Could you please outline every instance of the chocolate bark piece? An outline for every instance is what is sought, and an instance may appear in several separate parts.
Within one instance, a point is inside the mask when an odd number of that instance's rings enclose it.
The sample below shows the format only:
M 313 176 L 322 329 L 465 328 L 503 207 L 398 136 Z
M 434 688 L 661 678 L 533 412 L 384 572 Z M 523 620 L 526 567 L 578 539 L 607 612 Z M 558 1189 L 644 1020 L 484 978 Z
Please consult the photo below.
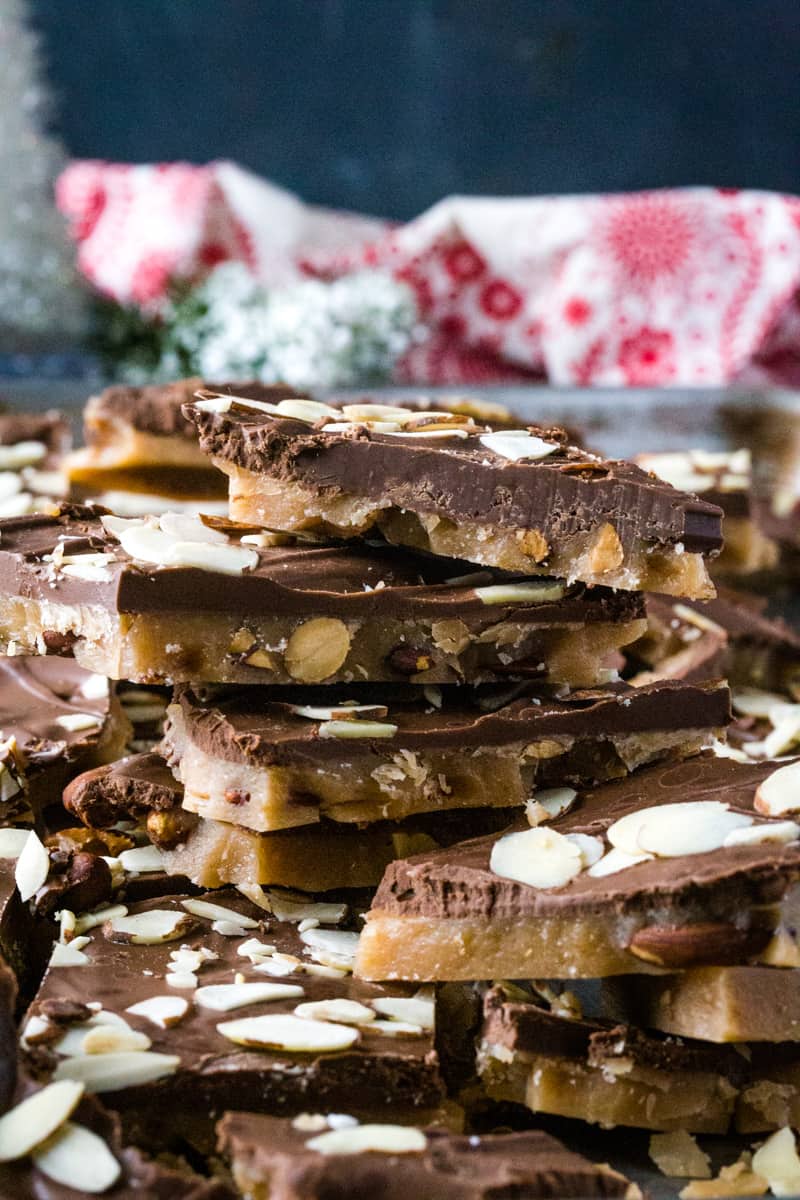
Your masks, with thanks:
M 534 1112 L 576 1118 L 606 1126 L 623 1125 L 656 1130 L 687 1129 L 692 1132 L 725 1133 L 732 1119 L 738 1091 L 750 1078 L 748 1059 L 732 1048 L 646 1034 L 635 1027 L 553 1014 L 535 997 L 520 999 L 518 990 L 511 996 L 501 987 L 490 990 L 484 1001 L 484 1021 L 478 1048 L 478 1069 L 484 1088 L 492 1099 L 524 1104 Z
M 724 685 L 695 686 L 664 682 L 637 689 L 625 687 L 575 692 L 561 700 L 548 700 L 524 684 L 513 690 L 442 688 L 435 703 L 419 689 L 355 684 L 337 694 L 329 689 L 248 688 L 206 697 L 184 688 L 171 708 L 164 744 L 171 766 L 184 785 L 184 807 L 204 817 L 236 823 L 261 832 L 290 828 L 328 819 L 349 824 L 401 819 L 416 813 L 482 806 L 510 809 L 524 804 L 536 784 L 612 779 L 654 759 L 696 752 L 728 719 L 729 696 Z
M 425 1130 L 421 1150 L 408 1153 L 342 1151 L 333 1155 L 314 1149 L 317 1133 L 299 1127 L 291 1119 L 248 1113 L 228 1113 L 219 1125 L 220 1152 L 230 1159 L 235 1180 L 242 1194 L 279 1200 L 385 1200 L 403 1200 L 410 1195 L 448 1200 L 488 1200 L 503 1195 L 527 1198 L 617 1196 L 635 1200 L 640 1189 L 607 1166 L 597 1166 L 540 1130 L 481 1136 L 462 1136 L 435 1129 Z M 325 1117 L 319 1114 L 317 1125 L 326 1131 Z M 312 1125 L 312 1118 L 298 1124 Z
M 0 1112 L 4 1111 L 10 1104 L 16 1085 L 17 1068 L 16 1055 L 16 1028 L 14 1018 L 17 999 L 17 987 L 14 973 L 4 962 L 0 961 Z M 2 900 L 0 900 L 0 922 L 2 922 Z
M 23 1063 L 40 1082 L 109 1067 L 105 1083 L 87 1080 L 87 1090 L 102 1091 L 103 1101 L 121 1114 L 131 1141 L 157 1148 L 185 1139 L 204 1150 L 210 1147 L 214 1120 L 227 1108 L 291 1114 L 314 1106 L 340 1110 L 357 1102 L 361 1114 L 391 1113 L 393 1119 L 426 1121 L 444 1097 L 431 1030 L 415 1022 L 394 1022 L 388 1032 L 382 1023 L 343 1027 L 326 1008 L 295 1016 L 298 1004 L 343 999 L 359 1003 L 356 1018 L 366 1020 L 379 1002 L 412 996 L 410 989 L 357 982 L 348 972 L 355 936 L 323 926 L 300 933 L 296 925 L 279 922 L 232 890 L 222 890 L 199 897 L 223 911 L 191 911 L 194 898 L 168 897 L 128 906 L 128 914 L 91 931 L 80 952 L 87 960 L 81 965 L 50 965 L 27 1019 L 46 1015 L 48 1002 L 97 1002 L 151 1040 L 149 1050 L 138 1050 L 129 1076 L 125 1064 L 82 1054 L 65 1059 L 56 1042 L 25 1048 L 27 1021 L 23 1029 Z M 186 1013 L 164 1029 L 149 1010 L 130 1012 L 131 1008 L 163 996 L 186 1001 Z M 240 972 L 246 984 L 279 985 L 272 999 L 254 1000 L 251 994 L 210 993 L 206 988 L 235 985 Z M 229 1022 L 269 1016 L 269 1030 L 248 1024 L 226 1036 L 218 1030 Z M 141 928 L 141 918 L 161 923 L 160 933 Z M 272 1028 L 274 1017 L 292 1018 L 288 1027 Z M 153 1066 L 150 1082 L 139 1073 Z M 143 1054 L 167 1055 L 166 1059 L 143 1058 Z M 69 1030 L 82 1029 L 85 1023 L 75 1021 Z M 221 918 L 223 933 L 211 924 Z
M 89 399 L 84 410 L 84 434 L 86 446 L 70 456 L 65 465 L 74 496 L 93 496 L 109 491 L 156 493 L 180 498 L 211 499 L 224 497 L 224 480 L 210 465 L 199 449 L 192 425 L 182 414 L 182 407 L 204 383 L 198 379 L 186 379 L 167 384 L 140 387 L 114 386 Z M 284 398 L 297 394 L 285 385 L 263 385 L 255 382 L 236 384 L 237 391 L 256 399 Z M 224 393 L 230 385 L 213 385 Z
M 410 418 L 400 409 L 383 411 L 366 421 L 362 409 L 315 407 L 303 421 L 292 404 L 259 409 L 244 400 L 211 396 L 184 407 L 199 429 L 201 447 L 230 478 L 231 517 L 289 530 L 314 529 L 350 538 L 377 527 L 389 541 L 501 568 L 635 590 L 654 590 L 697 597 L 713 595 L 703 556 L 721 549 L 721 509 L 679 492 L 629 463 L 606 460 L 567 444 L 564 431 L 538 428 L 494 435 L 468 419 L 442 413 Z
M 0 817 L 8 818 L 17 814 L 23 801 L 35 812 L 60 801 L 62 789 L 73 774 L 94 764 L 113 760 L 122 754 L 131 729 L 107 680 L 85 670 L 69 659 L 17 657 L 0 658 L 0 726 L 3 742 L 0 752 L 3 785 Z
M 800 844 L 761 841 L 695 853 L 656 857 L 604 874 L 585 868 L 560 887 L 536 887 L 494 873 L 489 863 L 498 835 L 391 864 L 378 890 L 361 939 L 357 969 L 364 978 L 435 980 L 490 978 L 586 978 L 763 961 L 782 966 L 798 964 L 794 933 L 800 881 Z M 557 834 L 583 834 L 603 840 L 597 852 L 608 846 L 608 829 L 623 816 L 662 805 L 699 801 L 721 801 L 733 813 L 761 821 L 753 806 L 756 789 L 776 769 L 774 764 L 748 764 L 704 754 L 682 763 L 661 764 L 578 795 L 572 808 L 550 826 Z M 672 830 L 692 829 L 690 814 L 674 811 Z
M 22 443 L 37 443 L 44 449 L 35 451 L 35 461 L 30 464 L 48 468 L 58 467 L 64 454 L 69 450 L 71 443 L 71 432 L 68 420 L 58 411 L 52 410 L 41 414 L 22 412 L 11 412 L 0 414 L 0 447 L 16 446 Z
M 674 601 L 671 597 L 649 595 L 646 599 L 649 629 L 643 638 L 626 648 L 625 655 L 635 672 L 632 682 L 648 682 L 656 678 L 678 678 L 696 681 L 724 677 L 735 687 L 746 687 L 784 693 L 793 698 L 800 696 L 800 637 L 783 619 L 767 617 L 758 598 L 729 588 L 720 588 L 716 598 L 706 603 Z
M 609 1002 L 633 1022 L 670 1034 L 719 1043 L 767 1042 L 800 1042 L 800 970 L 765 966 L 728 966 L 697 968 L 661 977 L 623 977 L 606 983 Z
M 184 1164 L 179 1167 L 171 1167 L 148 1157 L 135 1147 L 127 1146 L 122 1137 L 118 1118 L 101 1104 L 96 1097 L 84 1096 L 70 1119 L 72 1123 L 93 1134 L 104 1143 L 107 1151 L 116 1160 L 119 1172 L 115 1182 L 103 1190 L 102 1195 L 110 1200 L 233 1200 L 235 1194 L 223 1181 L 203 1177 Z M 15 1200 L 80 1200 L 89 1194 L 84 1188 L 57 1182 L 43 1171 L 32 1157 L 28 1157 L 0 1164 L 0 1194 Z M 16 1096 L 18 1103 L 37 1090 L 29 1085 Z M 88 1179 L 97 1183 L 97 1171 L 90 1159 L 88 1166 Z M 89 1151 L 85 1145 L 82 1153 L 97 1154 L 96 1144 Z
M 724 544 L 721 554 L 712 563 L 712 573 L 715 579 L 730 577 L 756 575 L 774 570 L 781 554 L 778 542 L 767 533 L 760 518 L 760 507 L 753 493 L 752 468 L 750 451 L 745 448 L 727 452 L 712 452 L 696 450 L 641 454 L 636 457 L 636 463 L 682 491 L 696 494 L 721 508 L 724 514 L 723 527 Z
M 133 559 L 104 527 L 100 509 L 67 505 L 57 515 L 0 522 L 0 639 L 13 641 L 27 652 L 72 653 L 78 661 L 111 677 L 150 683 L 173 681 L 312 683 L 370 679 L 434 683 L 530 677 L 547 682 L 589 687 L 604 678 L 606 657 L 645 631 L 640 596 L 557 581 L 518 580 L 384 546 L 324 545 L 303 539 L 259 537 L 251 528 L 214 521 L 214 533 L 195 518 L 195 536 L 216 536 L 223 544 L 204 545 L 206 568 Z M 233 549 L 248 555 L 246 566 L 232 573 L 218 556 Z M 124 538 L 131 526 L 109 524 Z

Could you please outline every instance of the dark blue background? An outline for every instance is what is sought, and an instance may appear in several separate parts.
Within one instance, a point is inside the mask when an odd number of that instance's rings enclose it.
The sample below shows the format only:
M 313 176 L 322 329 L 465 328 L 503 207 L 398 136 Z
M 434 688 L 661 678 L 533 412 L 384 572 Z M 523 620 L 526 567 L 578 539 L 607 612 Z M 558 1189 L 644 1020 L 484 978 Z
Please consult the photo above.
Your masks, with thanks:
M 793 0 L 231 0 L 33 0 L 60 106 L 57 126 L 72 154 L 125 160 L 233 158 L 314 201 L 407 218 L 449 193 L 535 193 L 625 189 L 696 182 L 800 190 L 800 6 Z

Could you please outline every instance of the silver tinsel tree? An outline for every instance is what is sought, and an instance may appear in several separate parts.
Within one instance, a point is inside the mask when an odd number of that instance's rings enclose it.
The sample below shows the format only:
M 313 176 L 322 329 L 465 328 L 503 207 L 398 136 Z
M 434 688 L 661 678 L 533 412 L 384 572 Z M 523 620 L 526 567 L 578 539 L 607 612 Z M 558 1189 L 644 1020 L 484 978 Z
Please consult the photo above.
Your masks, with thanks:
M 50 99 L 42 77 L 38 39 L 28 25 L 26 0 L 0 0 L 0 352 L 10 353 L 66 343 L 80 333 L 84 324 L 84 298 L 72 265 L 73 254 L 53 198 L 54 181 L 65 159 L 58 142 L 43 132 Z

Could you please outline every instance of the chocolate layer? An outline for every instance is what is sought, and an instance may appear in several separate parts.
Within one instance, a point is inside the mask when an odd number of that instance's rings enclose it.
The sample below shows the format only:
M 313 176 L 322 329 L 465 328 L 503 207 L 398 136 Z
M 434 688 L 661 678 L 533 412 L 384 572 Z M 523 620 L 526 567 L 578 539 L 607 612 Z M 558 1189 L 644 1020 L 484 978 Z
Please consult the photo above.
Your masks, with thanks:
M 800 843 L 742 845 L 684 857 L 655 859 L 634 865 L 607 876 L 593 876 L 584 871 L 560 888 L 538 889 L 495 875 L 488 865 L 497 834 L 429 855 L 421 855 L 389 865 L 373 902 L 373 910 L 390 915 L 487 919 L 541 917 L 568 911 L 603 914 L 606 919 L 658 913 L 660 906 L 702 907 L 704 922 L 731 921 L 751 908 L 776 904 L 788 889 L 800 879 Z M 774 764 L 745 764 L 704 754 L 681 763 L 661 764 L 641 770 L 628 778 L 581 792 L 574 807 L 551 826 L 559 832 L 602 836 L 612 823 L 629 812 L 658 804 L 702 800 L 721 800 L 733 810 L 752 814 L 755 789 L 775 768 Z
M 182 415 L 182 405 L 191 401 L 196 391 L 204 387 L 223 394 L 232 392 L 245 398 L 273 402 L 303 394 L 283 384 L 265 385 L 256 381 L 216 384 L 206 383 L 197 377 L 163 384 L 138 387 L 119 385 L 111 387 L 90 399 L 87 406 L 85 433 L 88 445 L 102 439 L 106 433 L 106 423 L 124 423 L 139 431 L 163 437 L 177 436 L 193 441 L 196 435 L 192 422 Z
M 228 1113 L 219 1126 L 220 1152 L 232 1161 L 239 1185 L 269 1187 L 270 1200 L 405 1200 L 411 1195 L 423 1200 L 498 1200 L 502 1197 L 536 1200 L 553 1197 L 636 1196 L 626 1179 L 606 1166 L 596 1166 L 541 1130 L 492 1135 L 461 1136 L 434 1129 L 426 1130 L 427 1146 L 420 1152 L 401 1154 L 380 1153 L 323 1155 L 308 1145 L 315 1135 L 295 1128 L 290 1120 L 247 1113 Z
M 35 515 L 0 521 L 0 586 L 7 594 L 68 604 L 93 604 L 121 613 L 187 611 L 279 615 L 316 614 L 358 619 L 458 619 L 477 629 L 511 619 L 545 627 L 634 620 L 644 614 L 639 595 L 577 584 L 567 589 L 564 598 L 548 603 L 484 603 L 474 588 L 508 580 L 505 574 L 453 561 L 444 561 L 382 546 L 324 545 L 291 540 L 285 545 L 258 549 L 259 566 L 238 575 L 179 567 L 160 567 L 133 560 L 103 528 L 99 518 L 103 510 L 94 507 L 64 505 L 59 516 Z M 45 559 L 61 541 L 68 556 L 102 552 L 115 555 L 107 565 L 108 580 L 87 580 L 57 572 Z M 233 540 L 251 530 L 223 525 Z M 466 575 L 467 583 L 447 582 Z
M 188 689 L 179 689 L 177 695 L 192 741 L 208 754 L 229 761 L 264 765 L 308 765 L 349 758 L 371 757 L 396 745 L 411 751 L 480 751 L 557 736 L 595 741 L 608 736 L 670 730 L 718 728 L 729 720 L 729 693 L 723 685 L 698 686 L 661 682 L 637 689 L 619 685 L 610 689 L 577 691 L 562 700 L 547 700 L 526 684 L 510 690 L 443 687 L 441 707 L 434 707 L 420 690 L 393 685 L 349 685 L 344 688 L 246 688 L 205 699 Z M 349 700 L 362 704 L 387 706 L 388 712 L 377 720 L 398 726 L 392 738 L 342 738 L 325 736 L 319 720 L 310 720 L 294 712 L 293 705 L 332 706 Z
M 567 443 L 565 431 L 528 427 L 535 436 L 560 443 L 558 450 L 537 461 L 511 461 L 485 446 L 478 440 L 488 429 L 478 426 L 465 437 L 434 439 L 397 437 L 355 424 L 343 431 L 327 432 L 299 420 L 277 416 L 234 405 L 225 413 L 209 411 L 188 403 L 183 411 L 197 426 L 204 451 L 256 474 L 301 483 L 332 494 L 348 493 L 417 513 L 431 514 L 454 521 L 539 530 L 550 543 L 612 521 L 624 550 L 641 540 L 658 545 L 682 544 L 685 551 L 705 553 L 721 548 L 721 509 L 678 491 L 629 463 L 601 459 Z
M 664 1037 L 614 1022 L 556 1015 L 534 996 L 528 1002 L 509 997 L 501 985 L 490 990 L 484 999 L 484 1017 L 480 1036 L 489 1046 L 501 1046 L 524 1055 L 578 1059 L 600 1068 L 610 1060 L 623 1057 L 631 1060 L 634 1065 L 659 1071 L 710 1072 L 723 1075 L 736 1085 L 744 1082 L 749 1076 L 747 1060 L 733 1048 L 684 1039 Z
M 211 929 L 211 919 L 188 917 L 177 896 L 168 896 L 129 906 L 129 916 L 152 909 L 182 912 L 192 923 L 174 939 L 158 946 L 118 941 L 106 928 L 93 931 L 85 965 L 50 967 L 29 1013 L 41 1013 L 49 1001 L 86 1003 L 87 998 L 96 1000 L 150 1038 L 152 1051 L 181 1058 L 176 1071 L 153 1083 L 128 1086 L 103 1094 L 109 1106 L 123 1113 L 128 1128 L 162 1146 L 182 1133 L 196 1141 L 209 1138 L 214 1118 L 228 1108 L 280 1113 L 328 1107 L 338 1112 L 357 1101 L 360 1111 L 415 1110 L 439 1105 L 443 1095 L 432 1034 L 389 1036 L 363 1026 L 354 1045 L 344 1051 L 322 1053 L 245 1048 L 227 1039 L 216 1028 L 221 1022 L 266 1014 L 291 1014 L 300 1002 L 346 998 L 368 1005 L 373 1000 L 412 994 L 401 987 L 365 984 L 347 975 L 313 974 L 287 963 L 280 974 L 257 973 L 238 948 L 254 938 L 313 967 L 315 961 L 295 925 L 278 922 L 231 889 L 206 893 L 202 898 L 260 923 L 240 936 L 226 936 Z M 231 983 L 240 971 L 248 982 L 278 982 L 299 985 L 302 996 L 266 1001 L 223 1013 L 200 1005 L 193 990 L 176 991 L 164 981 L 171 963 L 169 954 L 185 944 L 206 948 L 215 957 L 200 968 L 197 980 L 200 987 Z M 189 1002 L 189 1012 L 175 1025 L 166 1029 L 126 1011 L 130 1006 L 161 995 L 180 995 Z M 60 1058 L 45 1045 L 24 1053 L 25 1066 L 42 1082 L 50 1078 Z

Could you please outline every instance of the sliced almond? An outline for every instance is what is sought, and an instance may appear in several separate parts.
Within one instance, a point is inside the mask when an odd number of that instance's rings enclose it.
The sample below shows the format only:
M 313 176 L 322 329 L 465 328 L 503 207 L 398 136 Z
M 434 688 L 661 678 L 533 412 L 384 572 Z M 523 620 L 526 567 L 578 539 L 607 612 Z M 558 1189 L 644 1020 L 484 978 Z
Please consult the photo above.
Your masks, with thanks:
M 86 1052 L 83 1045 L 87 1033 L 97 1030 L 115 1030 L 123 1032 L 131 1032 L 130 1027 L 124 1019 L 114 1012 L 101 1009 L 88 1019 L 74 1024 L 67 1028 L 53 1045 L 53 1050 L 58 1054 L 64 1057 L 83 1056 Z
M 149 1021 L 163 1029 L 169 1028 L 179 1023 L 189 1013 L 190 1003 L 184 997 L 164 995 L 149 998 L 129 1007 L 125 1011 Z
M 755 689 L 743 688 L 735 689 L 732 695 L 732 706 L 735 712 L 741 715 L 767 719 L 771 721 L 774 713 L 785 707 L 791 707 L 784 696 Z
M 577 846 L 581 854 L 582 864 L 584 869 L 594 866 L 603 856 L 605 849 L 605 845 L 602 839 L 595 836 L 578 833 L 565 834 L 567 840 Z
M 727 847 L 743 845 L 754 845 L 768 843 L 788 844 L 800 840 L 800 824 L 793 821 L 779 821 L 744 827 L 732 830 L 725 838 L 723 845 Z
M 282 416 L 300 420 L 313 424 L 324 418 L 330 417 L 334 418 L 339 416 L 339 411 L 324 403 L 300 398 L 293 398 L 280 401 L 277 405 L 278 414 Z
M 273 955 L 276 951 L 276 946 L 272 944 L 259 941 L 257 938 L 250 938 L 243 942 L 237 949 L 237 955 L 249 958 L 252 962 L 256 962 Z
M 420 1025 L 393 1019 L 384 1019 L 378 1018 L 367 1027 L 370 1032 L 382 1034 L 391 1037 L 423 1037 L 427 1031 Z
M 775 770 L 760 783 L 755 793 L 754 806 L 759 813 L 769 816 L 777 816 L 791 812 L 800 811 L 800 760 Z
M 306 1020 L 292 1015 L 270 1014 L 223 1023 L 216 1027 L 221 1035 L 238 1044 L 267 1049 L 306 1053 L 333 1052 L 350 1048 L 359 1038 L 358 1030 L 352 1027 L 334 1023 Z
M 208 525 L 198 516 L 185 513 L 170 511 L 160 515 L 159 520 L 160 529 L 175 540 L 216 545 L 227 545 L 229 540 L 223 532 Z
M 53 1076 L 54 1080 L 74 1080 L 83 1084 L 87 1091 L 97 1094 L 121 1090 L 154 1082 L 175 1073 L 180 1063 L 180 1057 L 147 1051 L 80 1056 L 64 1059 L 56 1068 Z
M 427 1139 L 423 1131 L 410 1126 L 370 1124 L 333 1130 L 310 1139 L 306 1144 L 307 1148 L 326 1155 L 352 1155 L 370 1152 L 390 1154 L 421 1153 L 427 1148 Z
M 304 990 L 301 986 L 295 985 L 255 982 L 238 983 L 206 986 L 198 988 L 194 998 L 198 1006 L 215 1011 L 224 1012 L 230 1011 L 253 1004 L 296 998 L 304 994 Z
M 30 830 L 9 827 L 0 829 L 0 859 L 11 860 L 18 859 L 22 852 L 28 839 Z
M 360 738 L 393 738 L 397 732 L 398 726 L 394 724 L 362 720 L 329 720 L 319 725 L 319 736 L 325 738 L 355 739 Z
M 76 918 L 71 932 L 79 936 L 103 924 L 110 919 L 127 915 L 128 910 L 126 905 L 108 905 L 88 913 L 83 914 Z
M 312 1133 L 320 1132 L 329 1128 L 327 1118 L 324 1114 L 301 1113 L 293 1119 L 291 1123 L 293 1128 L 301 1132 Z
M 498 876 L 514 880 L 535 888 L 549 888 L 563 886 L 582 871 L 582 858 L 580 848 L 555 830 L 543 826 L 503 836 L 494 844 L 490 858 L 490 869 Z
M 113 918 L 103 928 L 104 935 L 109 941 L 125 942 L 140 945 L 156 945 L 175 940 L 185 935 L 196 926 L 188 914 L 173 910 L 150 909 L 136 914 Z
M 72 714 L 65 714 L 56 718 L 56 723 L 69 732 L 80 732 L 100 725 L 100 719 L 96 714 L 82 713 L 74 713 Z
M 182 907 L 188 912 L 195 916 L 213 921 L 229 921 L 244 929 L 257 929 L 260 922 L 233 909 L 200 899 L 191 898 L 181 901 Z
M 150 1039 L 144 1034 L 129 1028 L 122 1028 L 114 1026 L 104 1026 L 100 1025 L 88 1030 L 83 1037 L 81 1045 L 82 1051 L 86 1055 L 132 1052 L 140 1052 L 148 1050 L 152 1044 Z
M 258 566 L 259 557 L 256 551 L 241 546 L 231 545 L 213 545 L 190 541 L 176 541 L 172 545 L 162 565 L 169 567 L 191 568 L 223 574 L 239 575 Z
M 49 962 L 49 968 L 65 968 L 88 965 L 91 960 L 83 951 L 83 947 L 91 939 L 82 937 L 73 939 L 69 944 L 59 942 L 55 943 Z
M 121 1167 L 105 1142 L 94 1131 L 67 1121 L 50 1137 L 36 1148 L 32 1155 L 33 1164 L 43 1174 L 56 1183 L 79 1193 L 100 1194 L 112 1187 L 120 1179 Z
M 532 604 L 556 602 L 564 597 L 567 588 L 561 582 L 549 582 L 535 583 L 535 582 L 499 584 L 474 589 L 475 595 L 484 603 L 488 605 L 511 604 Z
M 640 825 L 637 839 L 639 850 L 661 857 L 678 857 L 713 851 L 723 846 L 726 838 L 731 831 L 752 825 L 753 817 L 730 811 L 726 804 L 714 801 L 691 801 L 686 803 L 666 804 L 645 810 L 645 818 Z
M 301 941 L 314 951 L 320 952 L 344 963 L 351 963 L 355 961 L 360 936 L 356 933 L 338 930 L 319 929 L 315 928 L 307 930 L 300 934 Z
M 284 662 L 287 672 L 297 681 L 307 683 L 321 682 L 336 673 L 346 660 L 351 642 L 349 631 L 343 622 L 337 618 L 316 617 L 298 626 L 289 637 L 284 656 Z
M 530 825 L 537 825 L 546 820 L 553 820 L 563 815 L 572 808 L 578 795 L 577 791 L 569 786 L 560 788 L 544 789 L 535 793 L 526 804 L 526 811 Z M 534 814 L 538 819 L 532 820 Z
M 378 421 L 388 421 L 403 424 L 408 422 L 419 414 L 410 409 L 406 409 L 395 406 L 379 404 L 351 404 L 342 406 L 341 413 L 349 422 L 360 423 Z
M 752 1162 L 753 1172 L 767 1181 L 773 1195 L 783 1197 L 796 1196 L 800 1191 L 800 1160 L 798 1156 L 794 1133 L 789 1127 L 785 1126 L 772 1134 L 754 1154 Z
M 34 831 L 29 831 L 25 843 L 16 862 L 15 881 L 22 901 L 25 902 L 34 896 L 45 883 L 49 873 L 50 863 L 48 851 Z
M 375 1020 L 375 1012 L 370 1008 L 358 1002 L 345 998 L 334 998 L 303 1003 L 296 1006 L 294 1010 L 295 1015 L 304 1019 L 336 1022 L 346 1025 L 367 1025 Z
M 267 893 L 272 913 L 281 922 L 301 923 L 306 920 L 315 920 L 324 925 L 336 925 L 343 920 L 347 912 L 347 905 L 330 902 L 316 902 L 286 897 L 277 892 L 271 891 Z
M 126 872 L 141 874 L 158 872 L 164 870 L 164 858 L 162 853 L 155 845 L 144 845 L 123 851 L 119 856 L 119 861 Z
M 364 714 L 377 718 L 385 717 L 388 712 L 388 707 L 381 705 L 353 705 L 324 706 L 290 705 L 291 710 L 297 715 L 315 721 L 340 720 L 353 720 L 362 719 Z
M 35 465 L 43 460 L 47 453 L 47 447 L 43 442 L 36 440 L 25 440 L 6 445 L 0 446 L 0 470 L 9 471 L 21 470 L 23 467 Z
M 77 1106 L 84 1092 L 83 1083 L 70 1080 L 64 1080 L 51 1083 L 27 1098 L 0 1117 L 0 1162 L 9 1162 L 25 1156 L 35 1147 L 53 1134 L 69 1117 Z
M 212 922 L 211 927 L 212 931 L 224 937 L 243 937 L 247 931 L 243 926 L 228 920 L 217 920 Z
M 493 453 L 512 461 L 519 461 L 524 459 L 537 460 L 544 458 L 560 448 L 559 443 L 549 442 L 534 435 L 525 430 L 511 430 L 482 435 L 479 442 Z
M 187 971 L 172 971 L 165 974 L 165 982 L 167 986 L 177 990 L 195 990 L 198 986 L 198 980 L 194 973 Z
M 372 1006 L 376 1012 L 393 1020 L 404 1022 L 417 1026 L 429 1031 L 433 1031 L 435 1023 L 435 1006 L 433 997 L 418 996 L 414 997 L 388 997 L 378 998 L 372 1001 Z
M 218 960 L 220 955 L 206 946 L 192 947 L 183 945 L 176 950 L 170 951 L 171 970 L 183 970 L 191 972 L 197 972 L 205 965 Z
M 614 847 L 588 869 L 588 874 L 594 878 L 604 877 L 646 861 L 652 861 L 653 855 L 645 853 L 631 854 L 617 847 Z

